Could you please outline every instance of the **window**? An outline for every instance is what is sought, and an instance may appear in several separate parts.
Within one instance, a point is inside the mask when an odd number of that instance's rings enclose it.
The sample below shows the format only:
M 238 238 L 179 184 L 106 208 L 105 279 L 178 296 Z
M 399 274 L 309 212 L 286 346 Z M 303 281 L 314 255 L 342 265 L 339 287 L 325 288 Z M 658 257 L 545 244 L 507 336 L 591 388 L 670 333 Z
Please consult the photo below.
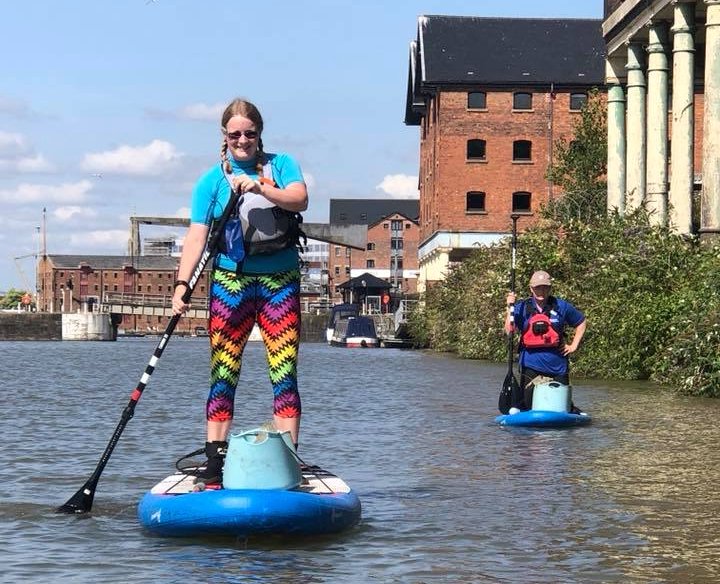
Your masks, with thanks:
M 468 103 L 467 105 L 468 109 L 486 109 L 486 92 L 468 92 Z
M 532 110 L 532 94 L 524 92 L 518 92 L 513 94 L 513 110 Z
M 335 256 L 338 257 L 341 255 L 341 248 L 340 246 L 336 246 L 335 249 Z
M 368 259 L 366 262 L 366 267 L 369 268 L 374 268 L 375 266 L 375 261 L 372 259 Z
M 528 161 L 532 160 L 532 142 L 525 140 L 518 140 L 513 142 L 513 161 Z
M 391 249 L 396 250 L 403 249 L 403 239 L 399 238 L 392 238 L 391 241 Z
M 467 141 L 467 160 L 485 160 L 486 156 L 486 141 L 481 139 L 472 139 Z
M 366 247 L 367 251 L 374 251 L 376 247 L 374 242 L 368 242 Z
M 336 266 L 334 269 L 334 271 L 335 275 L 339 275 L 340 274 L 340 270 L 339 266 Z
M 347 266 L 345 268 L 345 275 L 350 275 L 350 268 L 351 267 Z
M 570 93 L 570 111 L 580 111 L 584 107 L 587 102 L 588 97 L 586 93 Z
M 522 191 L 513 193 L 512 198 L 512 212 L 524 212 L 526 213 L 531 211 L 531 193 Z
M 351 248 L 347 247 L 346 249 L 345 247 L 345 255 L 346 257 L 350 257 L 351 255 Z
M 485 204 L 486 194 L 485 192 L 471 191 L 466 194 L 466 213 L 483 213 L 486 211 Z
M 411 223 L 406 223 L 405 225 L 405 229 L 410 230 L 412 226 Z
M 360 215 L 360 219 L 363 221 L 367 220 L 367 214 L 365 213 L 361 213 Z
M 401 231 L 403 228 L 403 224 L 402 220 L 392 220 L 391 223 L 391 229 L 395 231 Z
M 383 222 L 383 227 L 384 229 L 388 229 L 389 225 L 386 221 L 384 224 Z

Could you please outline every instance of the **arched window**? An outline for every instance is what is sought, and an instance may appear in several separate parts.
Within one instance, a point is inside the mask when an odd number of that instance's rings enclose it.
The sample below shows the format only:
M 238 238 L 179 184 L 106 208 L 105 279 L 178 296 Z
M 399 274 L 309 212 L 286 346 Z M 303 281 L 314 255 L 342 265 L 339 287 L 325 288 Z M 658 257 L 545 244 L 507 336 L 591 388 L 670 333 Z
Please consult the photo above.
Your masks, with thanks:
M 468 109 L 486 109 L 487 106 L 486 101 L 486 92 L 468 92 L 468 103 L 467 105 Z
M 513 110 L 532 110 L 532 94 L 525 92 L 517 92 L 513 94 Z
M 471 191 L 466 193 L 466 213 L 470 214 L 475 213 L 484 213 L 486 210 L 485 206 L 486 196 L 486 192 L 476 191 Z
M 517 140 L 513 142 L 513 161 L 532 161 L 532 145 L 531 141 L 525 140 Z
M 467 141 L 467 160 L 485 160 L 486 156 L 486 141 L 481 139 L 471 139 Z
M 512 196 L 512 211 L 515 212 L 524 213 L 531 212 L 531 192 L 520 191 L 518 192 L 514 192 Z

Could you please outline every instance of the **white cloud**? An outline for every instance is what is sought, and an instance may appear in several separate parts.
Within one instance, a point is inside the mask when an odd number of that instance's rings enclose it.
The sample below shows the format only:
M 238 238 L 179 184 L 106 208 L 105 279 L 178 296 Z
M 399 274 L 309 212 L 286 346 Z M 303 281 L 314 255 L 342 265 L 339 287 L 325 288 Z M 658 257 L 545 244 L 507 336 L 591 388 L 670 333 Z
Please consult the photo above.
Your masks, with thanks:
M 53 210 L 53 216 L 61 221 L 67 221 L 76 217 L 79 218 L 94 218 L 98 215 L 96 211 L 87 207 L 75 206 L 63 206 Z
M 0 131 L 0 158 L 16 158 L 29 152 L 30 150 L 29 144 L 23 135 L 16 133 L 12 133 Z
M 376 188 L 387 194 L 392 198 L 401 199 L 410 199 L 419 197 L 418 182 L 418 177 L 400 174 L 394 175 L 386 175 L 383 180 Z
M 154 176 L 163 174 L 176 167 L 183 156 L 183 154 L 176 151 L 175 146 L 166 141 L 156 139 L 144 146 L 135 147 L 124 145 L 114 150 L 105 152 L 86 154 L 81 164 L 84 170 L 97 173 L 110 173 L 141 176 Z
M 75 246 L 90 250 L 94 248 L 113 249 L 123 250 L 127 248 L 129 236 L 129 229 L 127 230 L 100 230 L 76 233 L 71 234 L 69 240 L 71 246 Z
M 22 134 L 15 133 L 11 133 L 0 131 L 0 168 L 3 172 L 20 173 L 32 173 L 49 172 L 54 170 L 53 165 L 48 162 L 42 154 L 36 154 L 28 141 Z
M 176 116 L 181 119 L 200 121 L 208 121 L 219 122 L 226 105 L 221 103 L 211 105 L 200 103 L 196 103 L 185 106 L 181 108 L 176 112 Z
M 0 113 L 7 114 L 17 118 L 25 118 L 29 116 L 30 112 L 30 108 L 25 102 L 3 96 L 0 96 Z
M 37 173 L 52 172 L 55 170 L 55 166 L 46 160 L 42 154 L 37 154 L 31 157 L 22 158 L 16 161 L 14 165 L 15 170 L 21 173 Z
M 78 203 L 86 200 L 88 192 L 92 189 L 93 185 L 90 181 L 85 180 L 74 183 L 65 183 L 57 185 L 32 184 L 24 183 L 18 185 L 13 189 L 0 190 L 0 201 L 5 202 L 18 204 L 41 203 L 45 204 L 54 203 Z

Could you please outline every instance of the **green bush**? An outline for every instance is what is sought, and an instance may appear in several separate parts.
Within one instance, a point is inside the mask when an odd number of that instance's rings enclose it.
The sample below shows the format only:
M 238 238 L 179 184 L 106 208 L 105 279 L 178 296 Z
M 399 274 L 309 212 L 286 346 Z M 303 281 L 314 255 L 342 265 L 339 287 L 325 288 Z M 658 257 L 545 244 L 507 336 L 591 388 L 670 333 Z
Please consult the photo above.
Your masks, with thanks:
M 516 263 L 518 296 L 525 297 L 529 293 L 527 281 L 534 270 L 543 269 L 551 273 L 555 282 L 553 293 L 569 300 L 587 315 L 588 329 L 580 350 L 573 357 L 573 372 L 587 376 L 626 379 L 652 379 L 681 392 L 697 395 L 720 395 L 720 357 L 717 350 L 720 339 L 720 295 L 716 290 L 720 275 L 720 248 L 699 245 L 696 239 L 677 236 L 664 228 L 652 225 L 643 209 L 624 217 L 616 215 L 599 218 L 590 223 L 566 219 L 564 223 L 546 217 L 519 237 Z M 431 288 L 411 320 L 411 331 L 420 344 L 436 350 L 453 352 L 463 357 L 501 361 L 506 355 L 506 339 L 502 331 L 510 266 L 510 238 L 497 245 L 476 250 L 469 259 L 453 269 L 444 282 Z

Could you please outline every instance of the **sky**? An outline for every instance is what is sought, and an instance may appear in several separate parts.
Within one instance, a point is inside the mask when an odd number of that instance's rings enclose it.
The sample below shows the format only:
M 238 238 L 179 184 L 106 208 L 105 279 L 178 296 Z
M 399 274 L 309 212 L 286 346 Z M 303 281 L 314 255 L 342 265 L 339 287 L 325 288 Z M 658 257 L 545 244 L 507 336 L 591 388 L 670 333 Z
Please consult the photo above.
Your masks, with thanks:
M 268 0 L 264 2 L 201 0 L 34 0 L 4 3 L 0 29 L 3 81 L 0 85 L 0 290 L 34 288 L 35 257 L 41 250 L 43 223 L 47 254 L 126 254 L 132 216 L 187 216 L 192 188 L 199 176 L 219 159 L 221 110 L 235 97 L 243 97 L 258 105 L 266 124 L 262 139 L 267 152 L 288 152 L 301 163 L 311 199 L 305 221 L 327 222 L 330 198 L 417 198 L 419 128 L 403 124 L 410 42 L 416 38 L 418 16 L 435 14 L 491 17 L 602 18 L 603 0 Z M 163 235 L 160 227 L 142 226 L 141 238 Z

